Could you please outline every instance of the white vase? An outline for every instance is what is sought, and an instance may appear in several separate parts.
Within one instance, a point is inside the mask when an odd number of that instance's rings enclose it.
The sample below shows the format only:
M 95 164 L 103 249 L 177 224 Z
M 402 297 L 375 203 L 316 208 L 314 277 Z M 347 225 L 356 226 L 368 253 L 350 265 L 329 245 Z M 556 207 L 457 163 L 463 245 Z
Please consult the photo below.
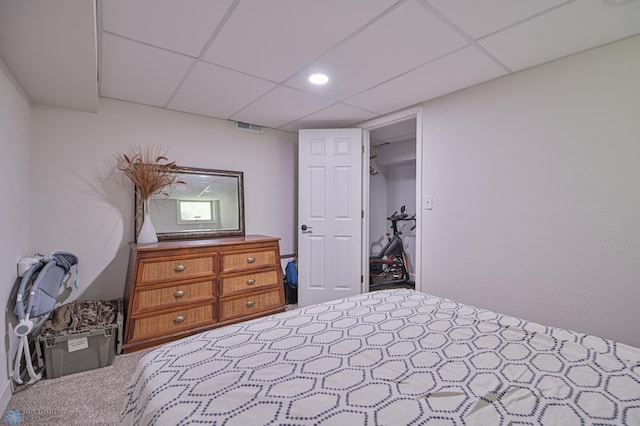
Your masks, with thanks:
M 137 244 L 150 244 L 158 242 L 158 240 L 156 232 L 150 217 L 150 214 L 148 206 L 148 200 L 144 200 L 143 213 L 143 221 L 137 239 Z

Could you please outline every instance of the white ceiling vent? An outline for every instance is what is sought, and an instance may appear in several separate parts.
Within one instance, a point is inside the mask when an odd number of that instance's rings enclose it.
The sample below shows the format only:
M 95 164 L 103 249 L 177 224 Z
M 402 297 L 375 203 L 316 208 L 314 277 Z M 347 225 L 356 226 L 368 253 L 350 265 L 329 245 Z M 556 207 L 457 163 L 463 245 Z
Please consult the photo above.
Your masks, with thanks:
M 256 133 L 260 133 L 260 134 L 264 133 L 264 129 L 263 126 L 242 122 L 237 122 L 236 120 L 236 129 Z

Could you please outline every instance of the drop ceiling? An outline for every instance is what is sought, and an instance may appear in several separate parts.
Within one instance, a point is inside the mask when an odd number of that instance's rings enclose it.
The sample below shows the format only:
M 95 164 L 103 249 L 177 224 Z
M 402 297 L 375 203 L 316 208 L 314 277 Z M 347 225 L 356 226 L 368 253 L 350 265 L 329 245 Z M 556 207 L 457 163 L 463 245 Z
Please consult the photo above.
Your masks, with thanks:
M 178 111 L 250 123 L 288 131 L 309 128 L 346 127 L 518 71 L 611 42 L 640 34 L 640 1 L 592 0 L 326 0 L 320 2 L 307 0 L 109 0 L 99 1 L 55 0 L 0 0 L 0 57 L 32 102 L 96 112 L 99 97 L 118 99 Z M 313 72 L 324 72 L 331 78 L 325 86 L 312 86 L 306 78 Z

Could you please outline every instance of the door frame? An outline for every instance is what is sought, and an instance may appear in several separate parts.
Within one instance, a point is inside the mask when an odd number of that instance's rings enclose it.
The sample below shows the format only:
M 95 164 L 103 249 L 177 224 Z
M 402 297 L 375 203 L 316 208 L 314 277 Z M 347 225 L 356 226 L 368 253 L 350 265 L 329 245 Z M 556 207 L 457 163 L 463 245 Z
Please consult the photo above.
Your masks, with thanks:
M 423 204 L 422 189 L 423 162 L 422 143 L 422 106 L 420 105 L 360 123 L 358 127 L 363 128 L 363 161 L 367 161 L 362 168 L 362 203 L 363 209 L 362 232 L 362 265 L 363 277 L 361 291 L 363 293 L 368 292 L 369 280 L 369 208 L 370 192 L 369 183 L 370 139 L 370 131 L 382 127 L 410 119 L 416 118 L 416 237 L 415 258 L 413 262 L 415 277 L 415 288 L 419 291 L 424 291 L 422 276 L 422 220 L 422 208 Z

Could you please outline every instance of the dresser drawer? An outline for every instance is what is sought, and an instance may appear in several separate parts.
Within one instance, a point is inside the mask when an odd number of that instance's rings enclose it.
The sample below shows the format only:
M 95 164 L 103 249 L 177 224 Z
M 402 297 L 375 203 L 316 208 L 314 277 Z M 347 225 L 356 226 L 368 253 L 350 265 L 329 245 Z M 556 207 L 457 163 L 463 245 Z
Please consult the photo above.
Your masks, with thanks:
M 132 340 L 139 340 L 189 329 L 195 326 L 214 323 L 216 319 L 214 307 L 212 303 L 194 307 L 151 316 L 134 319 Z
M 134 313 L 141 311 L 152 309 L 160 309 L 175 304 L 210 299 L 215 296 L 215 287 L 212 279 L 207 281 L 195 282 L 180 284 L 159 288 L 153 288 L 143 287 L 136 293 L 134 303 Z
M 160 261 L 155 260 L 151 261 L 143 260 L 141 263 L 140 284 L 144 284 L 167 280 L 182 279 L 198 276 L 215 274 L 215 255 L 208 255 L 208 256 L 172 259 Z
M 274 289 L 273 291 L 251 294 L 246 296 L 228 299 L 220 299 L 220 319 L 221 321 L 237 317 L 251 315 L 255 313 L 277 307 L 282 306 L 281 289 Z
M 222 273 L 231 271 L 244 269 L 278 265 L 279 260 L 276 249 L 262 249 L 258 250 L 239 252 L 222 253 L 221 256 Z
M 280 276 L 279 271 L 275 269 L 268 271 L 257 271 L 234 276 L 223 276 L 221 279 L 221 296 L 225 296 L 245 290 L 249 290 L 274 285 L 283 285 L 279 282 Z

